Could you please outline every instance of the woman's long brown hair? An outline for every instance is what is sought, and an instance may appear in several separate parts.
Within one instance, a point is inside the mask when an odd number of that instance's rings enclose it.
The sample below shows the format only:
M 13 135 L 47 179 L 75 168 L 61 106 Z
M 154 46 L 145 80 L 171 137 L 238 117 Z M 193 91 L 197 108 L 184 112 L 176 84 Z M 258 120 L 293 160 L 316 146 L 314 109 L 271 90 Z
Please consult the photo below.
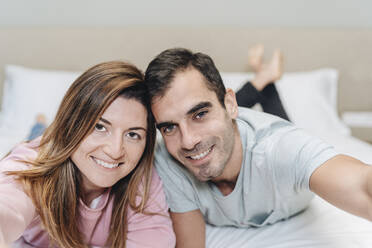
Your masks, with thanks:
M 148 99 L 144 85 L 142 72 L 132 65 L 124 62 L 114 61 L 100 64 L 91 68 L 81 75 L 71 86 L 64 97 L 54 120 L 44 133 L 38 148 L 38 157 L 33 161 L 26 161 L 33 166 L 29 170 L 9 172 L 8 174 L 16 176 L 23 184 L 27 192 L 33 201 L 45 229 L 49 235 L 51 243 L 60 247 L 73 248 L 89 247 L 84 242 L 82 235 L 78 228 L 79 212 L 79 198 L 83 197 L 80 185 L 82 175 L 70 159 L 71 155 L 78 147 L 81 142 L 92 130 L 100 117 L 111 103 L 118 97 L 123 97 L 136 99 L 146 107 L 148 112 L 146 146 L 143 154 L 136 168 L 128 175 L 119 181 L 112 187 L 110 195 L 114 197 L 114 204 L 112 212 L 109 235 L 106 244 L 111 247 L 125 247 L 127 236 L 127 210 L 129 206 L 135 211 L 143 212 L 148 197 L 151 180 L 151 174 L 156 132 L 153 118 L 149 109 Z M 136 205 L 136 198 L 139 194 L 139 186 L 142 185 L 141 202 Z

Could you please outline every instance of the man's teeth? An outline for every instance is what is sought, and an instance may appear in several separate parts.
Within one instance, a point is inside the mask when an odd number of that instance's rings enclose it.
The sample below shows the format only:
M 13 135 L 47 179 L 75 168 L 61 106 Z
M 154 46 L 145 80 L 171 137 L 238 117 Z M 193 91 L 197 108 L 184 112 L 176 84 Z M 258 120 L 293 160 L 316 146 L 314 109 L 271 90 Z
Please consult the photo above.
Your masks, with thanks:
M 114 168 L 118 166 L 119 164 L 120 163 L 115 163 L 113 164 L 105 162 L 101 160 L 99 160 L 95 158 L 96 159 L 94 159 L 96 163 L 106 168 Z
M 194 156 L 190 156 L 191 159 L 196 160 L 204 158 L 211 150 L 211 148 L 210 148 L 204 152 Z

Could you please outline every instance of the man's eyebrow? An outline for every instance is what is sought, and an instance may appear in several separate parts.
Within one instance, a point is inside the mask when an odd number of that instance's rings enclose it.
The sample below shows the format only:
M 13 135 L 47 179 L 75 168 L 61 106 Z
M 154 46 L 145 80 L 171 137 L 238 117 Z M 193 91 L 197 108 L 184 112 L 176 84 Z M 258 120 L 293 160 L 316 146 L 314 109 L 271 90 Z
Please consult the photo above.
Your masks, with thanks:
M 209 107 L 213 107 L 212 106 L 211 102 L 207 101 L 203 102 L 201 102 L 192 107 L 187 113 L 187 115 L 190 115 L 194 113 L 203 108 Z M 156 124 L 156 128 L 160 130 L 161 128 L 173 125 L 177 125 L 177 124 L 171 121 L 166 121 L 168 122 L 163 122 Z
M 187 113 L 187 115 L 193 114 L 194 113 L 203 108 L 209 107 L 213 107 L 212 106 L 211 102 L 207 101 L 203 102 L 201 102 L 196 105 L 190 109 Z
M 156 124 L 156 128 L 160 130 L 161 128 L 173 125 L 177 125 L 173 122 L 161 122 L 163 123 Z

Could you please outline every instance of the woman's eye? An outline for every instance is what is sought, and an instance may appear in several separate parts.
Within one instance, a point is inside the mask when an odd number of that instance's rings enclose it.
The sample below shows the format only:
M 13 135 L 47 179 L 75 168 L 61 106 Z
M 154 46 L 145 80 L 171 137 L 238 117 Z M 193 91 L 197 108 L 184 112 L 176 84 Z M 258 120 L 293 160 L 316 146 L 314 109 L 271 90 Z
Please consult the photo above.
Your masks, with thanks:
M 101 124 L 97 123 L 95 126 L 95 130 L 101 132 L 106 131 L 106 128 Z
M 136 140 L 140 140 L 141 138 L 141 137 L 138 133 L 132 132 L 128 132 L 126 136 L 132 139 Z

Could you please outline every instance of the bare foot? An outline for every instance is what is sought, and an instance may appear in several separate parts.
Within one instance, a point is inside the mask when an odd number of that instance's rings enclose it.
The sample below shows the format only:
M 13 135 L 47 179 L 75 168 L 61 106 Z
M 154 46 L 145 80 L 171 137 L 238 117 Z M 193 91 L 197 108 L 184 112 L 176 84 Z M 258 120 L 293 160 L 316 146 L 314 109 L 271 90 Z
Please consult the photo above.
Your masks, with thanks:
M 263 55 L 264 51 L 264 47 L 263 44 L 257 44 L 255 45 L 249 49 L 248 60 L 249 65 L 253 70 L 253 71 L 257 73 L 261 68 L 262 64 Z
M 46 118 L 44 114 L 38 114 L 36 117 L 36 121 L 37 123 L 46 124 Z
M 256 74 L 255 78 L 252 80 L 252 84 L 254 85 L 256 89 L 260 91 L 264 88 L 269 84 L 274 82 L 280 79 L 282 75 L 283 71 L 283 56 L 280 50 L 276 49 L 273 54 L 272 58 L 268 64 L 263 64 L 260 69 Z

